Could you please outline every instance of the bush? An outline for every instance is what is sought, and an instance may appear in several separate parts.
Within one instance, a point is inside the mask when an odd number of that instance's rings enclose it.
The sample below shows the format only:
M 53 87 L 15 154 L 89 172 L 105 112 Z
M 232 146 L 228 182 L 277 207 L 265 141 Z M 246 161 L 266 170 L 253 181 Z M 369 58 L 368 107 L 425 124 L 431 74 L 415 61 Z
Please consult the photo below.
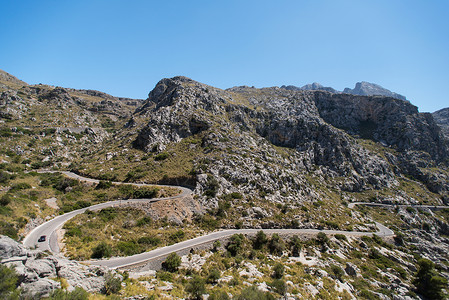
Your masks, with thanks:
M 104 242 L 102 242 L 96 246 L 93 250 L 93 252 L 91 256 L 91 258 L 97 258 L 99 259 L 105 257 L 110 257 L 112 251 L 110 246 Z
M 173 277 L 172 273 L 164 271 L 160 271 L 160 270 L 156 272 L 156 278 L 161 281 L 173 282 Z
M 57 289 L 52 292 L 47 300 L 88 300 L 89 298 L 89 293 L 82 289 L 82 288 L 77 287 L 71 292 L 66 291 L 68 290 L 61 289 Z
M 290 242 L 292 254 L 293 256 L 298 257 L 300 256 L 300 252 L 302 247 L 302 243 L 300 239 L 297 235 L 295 235 L 291 238 Z
M 185 236 L 185 232 L 183 230 L 179 230 L 170 235 L 170 237 L 169 237 L 172 242 L 176 243 L 182 241 L 182 240 Z
M 220 278 L 221 274 L 221 272 L 216 268 L 214 268 L 210 270 L 208 275 L 207 282 L 212 284 L 217 283 L 219 278 Z
M 15 191 L 27 189 L 31 189 L 31 185 L 27 183 L 16 183 L 18 184 L 13 184 L 10 189 L 10 191 Z
M 191 295 L 193 299 L 202 299 L 202 295 L 206 293 L 206 289 L 204 280 L 200 277 L 196 275 L 188 282 L 188 283 L 186 287 L 186 291 Z
M 283 277 L 284 273 L 284 266 L 280 263 L 276 263 L 274 267 L 273 268 L 274 273 L 273 276 L 274 278 L 279 279 Z
M 161 161 L 167 159 L 169 156 L 170 155 L 166 152 L 162 152 L 158 154 L 157 154 L 154 159 L 156 161 Z
M 105 284 L 103 289 L 103 293 L 107 295 L 109 295 L 117 293 L 121 288 L 121 282 L 120 278 L 116 277 L 111 273 L 113 272 L 109 272 L 104 276 L 105 280 Z
M 170 272 L 176 272 L 181 264 L 181 258 L 177 254 L 173 252 L 174 253 L 169 254 L 165 261 L 162 264 L 163 269 Z
M 9 204 L 11 202 L 11 198 L 10 194 L 4 194 L 0 199 L 0 204 L 1 206 L 5 206 Z
M 281 255 L 285 248 L 285 245 L 283 241 L 278 234 L 273 234 L 269 242 L 268 247 L 270 251 L 272 254 Z
M 238 300 L 272 300 L 276 299 L 269 293 L 260 291 L 256 286 L 250 286 L 252 287 L 247 287 L 242 290 L 241 294 L 236 296 L 235 299 Z
M 253 245 L 255 249 L 262 249 L 264 245 L 268 242 L 268 239 L 265 233 L 261 230 L 259 231 L 258 231 L 254 240 Z
M 95 189 L 107 189 L 111 187 L 112 186 L 112 182 L 110 181 L 99 180 L 101 181 L 96 185 Z
M 346 241 L 347 239 L 345 235 L 341 234 L 336 234 L 334 235 L 336 239 L 342 241 Z
M 285 295 L 287 290 L 287 286 L 284 280 L 280 279 L 275 279 L 270 285 L 276 293 L 280 294 L 281 295 Z
M 4 184 L 8 183 L 11 178 L 11 175 L 9 173 L 2 171 L 0 171 L 0 184 Z
M 140 245 L 133 241 L 120 241 L 117 245 L 117 247 L 121 253 L 125 254 L 124 255 L 128 256 L 136 254 L 141 253 L 143 250 Z
M 6 265 L 0 264 L 0 299 L 8 299 L 10 295 L 16 291 L 16 287 L 18 280 L 18 275 L 15 271 L 14 269 L 4 266 Z
M 137 221 L 136 225 L 140 227 L 148 224 L 148 225 L 152 223 L 152 218 L 149 216 L 145 216 L 141 218 L 137 220 Z
M 331 265 L 331 270 L 336 279 L 337 279 L 342 282 L 342 279 L 345 273 L 344 272 L 342 268 L 336 265 Z
M 244 238 L 245 237 L 241 234 L 233 234 L 235 235 L 231 236 L 230 240 L 226 248 L 230 253 L 232 256 L 236 256 L 239 251 L 240 253 L 243 244 Z

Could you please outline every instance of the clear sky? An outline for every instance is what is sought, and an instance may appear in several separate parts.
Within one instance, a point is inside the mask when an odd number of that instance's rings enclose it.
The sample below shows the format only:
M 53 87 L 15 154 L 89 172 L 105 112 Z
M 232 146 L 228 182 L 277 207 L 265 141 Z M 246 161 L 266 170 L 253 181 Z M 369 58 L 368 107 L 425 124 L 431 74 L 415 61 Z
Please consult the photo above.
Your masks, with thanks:
M 411 0 L 341 1 L 337 0 L 255 1 L 250 0 L 202 1 L 188 0 L 156 1 L 81 0 L 71 1 L 0 0 L 0 68 L 31 84 L 42 83 L 67 87 L 101 90 L 115 96 L 144 98 L 160 79 L 180 75 L 221 88 L 243 85 L 261 87 L 287 85 L 301 86 L 308 83 L 316 82 L 342 90 L 346 87 L 353 87 L 357 81 L 370 81 L 404 95 L 422 111 L 433 111 L 449 106 L 449 0 L 417 1 Z

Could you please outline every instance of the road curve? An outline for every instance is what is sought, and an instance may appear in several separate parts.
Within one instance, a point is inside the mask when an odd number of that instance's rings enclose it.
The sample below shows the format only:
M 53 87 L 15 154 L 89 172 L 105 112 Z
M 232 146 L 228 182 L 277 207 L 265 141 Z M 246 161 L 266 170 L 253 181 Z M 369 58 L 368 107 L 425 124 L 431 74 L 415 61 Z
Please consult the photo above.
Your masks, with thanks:
M 448 209 L 449 207 L 449 206 L 433 205 L 418 205 L 392 204 L 374 203 L 366 202 L 353 202 L 348 204 L 348 208 L 352 209 L 357 205 L 363 205 L 373 207 L 388 207 L 393 208 L 398 207 L 402 208 L 411 207 L 417 209 L 424 209 L 437 210 Z
M 230 236 L 234 234 L 255 234 L 261 230 L 267 234 L 317 234 L 321 232 L 331 235 L 338 234 L 342 234 L 346 236 L 371 236 L 374 234 L 384 237 L 394 236 L 394 232 L 382 224 L 376 222 L 376 226 L 378 227 L 378 231 L 374 233 L 370 232 L 346 231 L 334 230 L 302 229 L 234 229 L 217 231 L 212 233 L 175 244 L 135 255 L 126 257 L 118 257 L 105 260 L 95 260 L 89 261 L 86 263 L 104 266 L 114 269 L 120 268 L 128 266 L 141 264 L 141 263 L 163 257 L 170 253 L 192 248 L 198 245 L 222 239 Z
M 172 197 L 148 199 L 139 199 L 117 200 L 94 205 L 67 213 L 59 216 L 37 227 L 26 236 L 22 243 L 27 247 L 32 248 L 36 247 L 42 250 L 48 250 L 55 253 L 60 253 L 57 240 L 56 231 L 66 222 L 77 215 L 89 210 L 98 210 L 109 207 L 119 206 L 124 203 L 153 202 L 164 200 L 180 198 L 191 194 L 193 190 L 183 187 L 175 186 L 112 182 L 115 184 L 130 184 L 136 186 L 163 186 L 176 188 L 182 190 L 181 194 Z M 262 229 L 231 229 L 218 231 L 175 244 L 135 255 L 126 257 L 120 257 L 103 260 L 87 261 L 91 264 L 106 266 L 114 269 L 138 264 L 161 257 L 165 256 L 170 253 L 179 251 L 191 248 L 195 246 L 228 237 L 234 234 L 254 234 Z M 337 234 L 342 234 L 348 236 L 370 236 L 374 234 L 384 237 L 394 236 L 394 232 L 380 223 L 376 222 L 378 230 L 376 233 L 370 232 L 346 231 L 336 230 L 303 229 L 263 229 L 264 233 L 271 234 L 275 233 L 282 234 L 317 234 L 321 232 L 332 235 Z M 72 172 L 65 171 L 61 171 L 65 176 L 82 181 L 98 184 L 99 180 L 84 177 Z M 47 240 L 44 242 L 37 242 L 38 238 L 43 235 L 47 235 Z M 367 204 L 365 203 L 351 203 L 348 208 L 352 208 L 358 204 Z M 58 171 L 38 171 L 43 173 L 48 172 L 53 173 Z
M 141 199 L 135 199 L 117 200 L 98 204 L 72 211 L 62 215 L 58 216 L 53 219 L 42 224 L 34 229 L 24 238 L 23 242 L 24 246 L 31 248 L 36 248 L 42 250 L 48 250 L 56 254 L 60 252 L 57 239 L 57 230 L 62 227 L 64 223 L 79 214 L 83 213 L 87 210 L 98 210 L 110 207 L 119 206 L 126 203 L 147 203 L 180 198 L 191 195 L 193 191 L 187 188 L 178 186 L 162 185 L 129 183 L 113 182 L 115 184 L 128 184 L 141 187 L 146 186 L 172 187 L 181 190 L 181 193 L 175 196 L 161 198 Z M 84 177 L 68 171 L 61 171 L 61 173 L 68 177 L 87 182 L 94 183 L 98 183 L 99 180 Z M 43 242 L 38 242 L 39 237 L 44 235 L 48 238 Z M 58 171 L 38 171 L 41 173 L 55 173 Z

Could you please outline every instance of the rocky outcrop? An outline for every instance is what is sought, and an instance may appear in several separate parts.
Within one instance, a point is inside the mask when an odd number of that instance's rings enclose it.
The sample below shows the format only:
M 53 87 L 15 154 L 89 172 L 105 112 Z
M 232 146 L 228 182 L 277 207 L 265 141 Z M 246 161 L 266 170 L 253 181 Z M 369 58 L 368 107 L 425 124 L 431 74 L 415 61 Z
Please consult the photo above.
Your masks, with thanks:
M 19 276 L 19 287 L 32 297 L 46 297 L 54 290 L 61 287 L 60 282 L 55 280 L 57 278 L 63 278 L 67 280 L 69 290 L 79 287 L 89 292 L 99 292 L 103 289 L 105 282 L 104 276 L 109 270 L 104 267 L 83 265 L 74 261 L 51 255 L 45 252 L 34 251 L 25 249 L 23 246 L 10 238 L 5 236 L 0 236 L 0 253 L 1 263 L 14 268 Z
M 445 135 L 448 140 L 449 138 L 449 108 L 445 108 L 432 113 L 432 115 L 436 123 L 441 127 L 442 131 Z
M 391 187 L 397 184 L 395 176 L 412 172 L 408 165 L 401 164 L 403 156 L 418 153 L 430 166 L 447 159 L 447 144 L 431 115 L 419 113 L 416 107 L 405 101 L 383 96 L 358 96 L 315 90 L 311 91 L 282 88 L 270 88 L 258 89 L 244 86 L 232 88 L 225 91 L 202 84 L 185 77 L 160 80 L 145 102 L 136 112 L 136 116 L 147 119 L 148 123 L 139 132 L 134 142 L 135 147 L 147 151 L 158 152 L 164 150 L 168 145 L 179 142 L 188 137 L 195 136 L 202 143 L 191 146 L 209 150 L 196 160 L 195 165 L 202 166 L 197 172 L 198 183 L 196 192 L 200 194 L 219 195 L 236 191 L 250 194 L 257 190 L 282 200 L 275 191 L 286 192 L 298 201 L 314 197 L 305 179 L 306 174 L 318 166 L 321 174 L 327 178 L 346 178 L 337 184 L 342 190 L 359 191 L 369 188 Z M 380 155 L 360 145 L 356 138 L 370 139 L 386 147 L 394 148 L 397 154 Z M 434 186 L 432 190 L 447 191 L 443 180 L 434 180 L 421 176 L 427 186 Z M 292 149 L 288 157 L 281 157 L 274 146 Z M 210 176 L 218 182 L 211 188 Z M 222 154 L 208 156 L 210 151 Z
M 381 86 L 376 84 L 363 81 L 361 82 L 357 82 L 354 89 L 346 88 L 344 89 L 343 93 L 356 95 L 369 96 L 377 95 L 390 97 L 402 100 L 406 100 L 406 97 L 402 95 L 390 91 L 390 90 L 386 89 Z

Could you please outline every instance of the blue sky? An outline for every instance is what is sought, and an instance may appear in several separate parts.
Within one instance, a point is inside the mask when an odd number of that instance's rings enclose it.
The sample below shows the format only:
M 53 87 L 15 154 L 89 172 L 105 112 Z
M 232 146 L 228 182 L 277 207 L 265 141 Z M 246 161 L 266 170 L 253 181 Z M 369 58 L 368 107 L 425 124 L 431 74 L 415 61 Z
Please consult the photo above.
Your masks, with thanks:
M 341 90 L 347 87 L 353 88 L 357 81 L 374 82 L 405 96 L 422 111 L 433 111 L 449 106 L 449 0 L 419 1 L 408 0 L 346 1 L 331 0 L 289 1 L 233 1 L 140 1 L 96 0 L 58 1 L 0 0 L 0 68 L 31 84 L 42 83 L 67 87 L 93 89 L 124 97 L 144 98 L 161 78 L 182 75 L 221 88 L 243 85 L 261 87 L 287 85 L 303 85 L 314 81 Z

